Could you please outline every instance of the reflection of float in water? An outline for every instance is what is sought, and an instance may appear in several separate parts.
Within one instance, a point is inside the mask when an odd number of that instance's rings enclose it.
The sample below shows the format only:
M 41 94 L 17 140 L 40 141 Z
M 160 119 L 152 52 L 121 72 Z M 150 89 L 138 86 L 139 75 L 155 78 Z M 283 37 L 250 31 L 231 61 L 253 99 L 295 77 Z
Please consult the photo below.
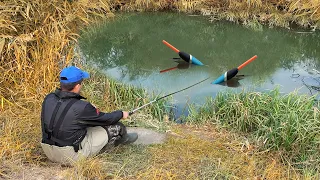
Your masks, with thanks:
M 160 73 L 164 73 L 165 72 L 177 69 L 187 69 L 191 67 L 192 66 L 194 65 L 183 61 L 174 61 L 178 63 L 178 65 L 174 67 L 166 69 L 160 71 Z
M 230 87 L 235 88 L 241 86 L 241 83 L 239 81 L 243 79 L 244 79 L 244 77 L 248 76 L 246 75 L 237 75 L 231 79 L 227 81 L 224 81 L 218 84 L 219 85 Z

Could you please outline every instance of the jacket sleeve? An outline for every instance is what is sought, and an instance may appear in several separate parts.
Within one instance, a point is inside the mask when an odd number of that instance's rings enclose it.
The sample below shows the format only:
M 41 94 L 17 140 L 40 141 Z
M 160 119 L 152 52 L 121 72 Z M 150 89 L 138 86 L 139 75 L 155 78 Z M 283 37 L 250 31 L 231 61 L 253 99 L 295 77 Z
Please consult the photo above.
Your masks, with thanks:
M 123 116 L 123 115 L 122 111 L 119 110 L 108 113 L 101 112 L 92 105 L 93 104 L 88 103 L 85 107 L 82 113 L 80 114 L 79 119 L 80 120 L 92 121 L 105 122 L 107 126 L 108 125 L 111 125 L 117 123 Z

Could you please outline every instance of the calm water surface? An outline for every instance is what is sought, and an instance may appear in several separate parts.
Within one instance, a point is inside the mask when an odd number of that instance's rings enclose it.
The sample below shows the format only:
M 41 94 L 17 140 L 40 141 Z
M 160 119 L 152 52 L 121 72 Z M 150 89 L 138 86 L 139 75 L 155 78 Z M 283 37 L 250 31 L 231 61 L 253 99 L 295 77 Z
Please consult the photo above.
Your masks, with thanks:
M 194 16 L 172 13 L 149 13 L 133 14 L 118 14 L 115 19 L 97 28 L 92 28 L 83 33 L 79 43 L 84 59 L 93 66 L 99 67 L 106 74 L 124 83 L 144 88 L 149 92 L 155 92 L 164 95 L 182 89 L 210 76 L 210 79 L 194 87 L 173 96 L 173 104 L 177 106 L 177 114 L 180 114 L 186 103 L 195 103 L 201 105 L 207 97 L 213 97 L 219 92 L 230 91 L 253 90 L 263 92 L 271 90 L 278 87 L 282 93 L 288 93 L 297 90 L 300 94 L 317 95 L 320 89 L 320 33 L 302 33 L 298 30 L 291 30 L 275 28 L 271 29 L 264 27 L 258 31 L 228 22 L 209 22 L 206 17 Z M 258 55 L 257 59 L 242 69 L 238 74 L 243 75 L 219 86 L 210 83 L 226 71 L 238 66 L 254 55 Z M 174 58 L 179 57 L 175 52 L 163 44 L 161 40 L 166 40 L 180 50 L 191 54 L 204 63 L 206 66 L 196 66 L 185 64 Z M 178 69 L 162 73 L 158 71 L 177 66 Z

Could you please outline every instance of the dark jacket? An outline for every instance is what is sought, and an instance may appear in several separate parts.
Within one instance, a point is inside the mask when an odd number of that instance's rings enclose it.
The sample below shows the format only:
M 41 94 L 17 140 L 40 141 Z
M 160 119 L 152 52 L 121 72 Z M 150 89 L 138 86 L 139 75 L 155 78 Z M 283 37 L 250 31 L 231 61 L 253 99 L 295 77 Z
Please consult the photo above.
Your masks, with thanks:
M 118 122 L 123 116 L 122 111 L 116 111 L 109 113 L 99 112 L 93 105 L 86 101 L 80 100 L 85 98 L 75 93 L 71 92 L 61 91 L 61 89 L 57 89 L 56 91 L 47 95 L 44 100 L 42 106 L 41 118 L 42 126 L 42 142 L 53 145 L 61 146 L 72 145 L 76 144 L 77 145 L 81 142 L 86 134 L 86 128 L 93 125 L 88 125 L 79 123 L 79 120 L 93 121 L 104 122 L 108 125 L 114 124 Z M 69 110 L 65 112 L 65 118 L 61 117 L 61 115 L 71 100 L 75 104 L 72 104 Z M 53 115 L 57 105 L 60 100 L 60 106 L 55 114 L 55 118 Z M 59 129 L 57 129 L 57 124 L 60 118 L 61 120 L 61 125 Z M 53 123 L 51 128 L 52 132 L 50 130 L 50 122 L 53 118 Z M 65 141 L 61 143 L 59 140 Z M 58 139 L 57 142 L 53 140 Z

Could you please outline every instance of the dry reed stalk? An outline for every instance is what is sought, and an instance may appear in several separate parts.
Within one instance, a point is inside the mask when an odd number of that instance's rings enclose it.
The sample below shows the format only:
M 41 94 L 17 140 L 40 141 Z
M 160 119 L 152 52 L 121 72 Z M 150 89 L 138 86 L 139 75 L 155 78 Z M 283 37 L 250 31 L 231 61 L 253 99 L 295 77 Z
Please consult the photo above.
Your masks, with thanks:
M 32 105 L 36 102 L 38 105 L 44 95 L 55 87 L 57 79 L 57 75 L 62 67 L 70 63 L 73 56 L 73 45 L 77 38 L 78 28 L 91 22 L 93 17 L 102 17 L 111 13 L 109 9 L 108 1 L 104 0 L 88 1 L 77 1 L 70 3 L 67 1 L 57 0 L 45 2 L 40 0 L 30 1 L 14 0 L 16 1 L 4 1 L 0 18 L 0 27 L 3 27 L 0 32 L 0 37 L 6 39 L 6 43 L 3 47 L 0 65 L 1 69 L 0 73 L 4 74 L 3 79 L 0 80 L 0 95 L 11 101 L 23 100 L 26 106 Z

